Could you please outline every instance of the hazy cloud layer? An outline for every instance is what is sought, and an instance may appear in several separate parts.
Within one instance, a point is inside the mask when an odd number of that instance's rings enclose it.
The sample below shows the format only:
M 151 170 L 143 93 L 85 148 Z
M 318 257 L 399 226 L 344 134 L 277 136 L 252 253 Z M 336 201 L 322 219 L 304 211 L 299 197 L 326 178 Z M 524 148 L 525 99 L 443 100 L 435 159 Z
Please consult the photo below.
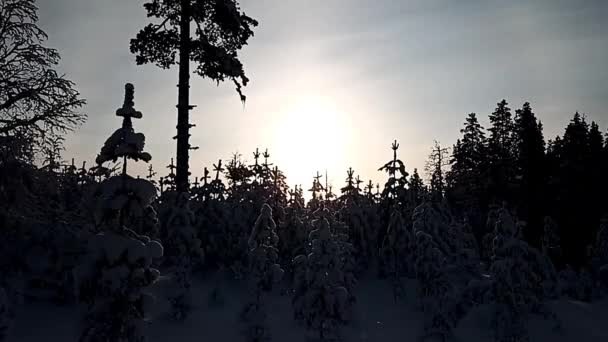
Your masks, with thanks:
M 230 83 L 219 86 L 193 76 L 191 101 L 198 106 L 194 113 L 193 143 L 201 148 L 193 153 L 193 173 L 198 174 L 204 165 L 238 150 L 248 158 L 255 147 L 276 147 L 287 142 L 277 141 L 276 124 L 301 96 L 328 96 L 349 123 L 349 140 L 341 158 L 349 163 L 330 165 L 330 172 L 336 182 L 341 182 L 346 168 L 351 165 L 366 178 L 380 179 L 374 170 L 390 156 L 389 144 L 395 138 L 401 141 L 404 161 L 409 168 L 422 168 L 433 139 L 452 145 L 467 112 L 477 112 L 484 119 L 500 99 L 506 98 L 514 109 L 529 100 L 544 124 L 547 138 L 560 133 L 575 110 L 579 110 L 608 128 L 608 86 L 608 26 L 604 22 L 608 12 L 608 1 L 533 0 L 492 1 L 470 0 L 365 1 L 361 0 L 247 0 L 240 3 L 246 13 L 260 20 L 260 26 L 241 56 L 252 83 L 247 88 L 248 101 L 244 110 Z M 129 41 L 147 21 L 141 1 L 107 0 L 39 0 L 41 24 L 50 36 L 49 44 L 62 53 L 62 69 L 87 99 L 88 123 L 68 139 L 67 157 L 93 159 L 104 140 L 120 122 L 113 112 L 122 102 L 123 83 L 132 82 L 136 87 L 136 105 L 144 114 L 144 119 L 135 123 L 137 129 L 145 133 L 155 166 L 166 165 L 174 150 L 174 140 L 177 70 L 162 71 L 152 66 L 136 66 L 129 52 Z M 310 175 L 326 166 L 310 164 Z M 276 162 L 281 166 L 283 156 L 278 153 Z M 290 162 L 286 162 L 286 172 L 290 174 Z M 295 179 L 299 183 L 309 179 Z

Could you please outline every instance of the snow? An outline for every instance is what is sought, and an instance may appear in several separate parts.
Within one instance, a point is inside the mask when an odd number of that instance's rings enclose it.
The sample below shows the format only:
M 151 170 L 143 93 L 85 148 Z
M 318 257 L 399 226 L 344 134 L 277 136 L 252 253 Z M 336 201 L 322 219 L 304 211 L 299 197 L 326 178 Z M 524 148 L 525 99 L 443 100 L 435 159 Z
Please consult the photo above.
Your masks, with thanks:
M 248 298 L 245 284 L 228 278 L 224 272 L 203 279 L 199 278 L 194 279 L 192 313 L 183 321 L 177 322 L 169 318 L 170 305 L 163 297 L 163 292 L 171 281 L 169 277 L 162 277 L 152 289 L 156 297 L 150 316 L 143 327 L 149 342 L 173 341 L 180 342 L 218 341 L 239 342 L 244 340 L 242 333 L 244 326 L 239 317 L 243 302 Z M 371 276 L 359 280 L 355 293 L 357 301 L 354 307 L 353 320 L 340 331 L 344 341 L 399 342 L 416 339 L 422 332 L 423 316 L 416 308 L 415 281 L 406 281 L 406 296 L 402 301 L 395 302 L 389 283 Z M 608 342 L 608 326 L 605 320 L 608 315 L 608 300 L 586 303 L 570 300 L 560 300 L 548 303 L 563 323 L 561 331 L 553 331 L 550 322 L 534 316 L 530 320 L 530 341 L 570 342 Z M 77 341 L 84 308 L 79 306 L 58 306 L 41 302 L 32 302 L 20 308 L 13 329 L 9 331 L 6 342 L 23 342 L 52 341 Z M 305 342 L 305 329 L 294 321 L 290 297 L 275 293 L 267 298 L 268 325 L 274 341 Z M 490 326 L 492 306 L 484 305 L 471 311 L 455 329 L 455 341 L 484 342 L 490 341 L 493 333 Z M 224 299 L 221 305 L 210 302 L 210 295 L 216 286 L 220 288 Z M 37 325 L 32 330 L 32 321 Z

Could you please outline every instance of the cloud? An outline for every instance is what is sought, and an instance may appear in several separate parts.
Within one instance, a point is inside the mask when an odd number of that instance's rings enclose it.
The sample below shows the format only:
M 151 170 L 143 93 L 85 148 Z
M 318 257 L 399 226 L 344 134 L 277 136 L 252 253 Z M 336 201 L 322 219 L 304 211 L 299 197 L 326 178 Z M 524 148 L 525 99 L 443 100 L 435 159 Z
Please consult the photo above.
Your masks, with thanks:
M 321 94 L 332 97 L 358 126 L 356 130 L 366 138 L 352 142 L 352 150 L 375 152 L 354 154 L 352 165 L 370 175 L 383 160 L 380 149 L 395 138 L 402 140 L 407 165 L 421 169 L 433 139 L 449 144 L 455 140 L 466 113 L 475 111 L 483 118 L 501 98 L 506 98 L 514 109 L 529 100 L 544 123 L 547 137 L 560 133 L 573 111 L 580 110 L 607 126 L 608 90 L 608 25 L 603 24 L 608 12 L 608 2 L 600 0 L 458 0 L 301 0 L 242 0 L 241 7 L 260 22 L 254 37 L 240 54 L 251 82 L 247 89 L 248 103 L 244 111 L 231 84 L 217 86 L 197 77 L 192 78 L 192 101 L 199 106 L 192 114 L 197 126 L 193 140 L 202 148 L 192 155 L 197 168 L 220 157 L 226 158 L 237 149 L 245 153 L 260 144 L 272 143 L 266 121 L 275 120 L 296 96 Z M 71 153 L 92 159 L 105 138 L 119 122 L 112 119 L 114 109 L 122 102 L 122 84 L 132 81 L 136 86 L 136 104 L 146 117 L 135 125 L 148 136 L 148 143 L 155 160 L 168 161 L 174 150 L 172 137 L 175 117 L 177 70 L 162 71 L 152 66 L 136 66 L 128 48 L 128 42 L 147 21 L 141 1 L 105 0 L 56 0 L 39 3 L 41 22 L 51 37 L 49 44 L 58 48 L 63 57 L 62 68 L 89 100 L 89 123 L 69 139 Z

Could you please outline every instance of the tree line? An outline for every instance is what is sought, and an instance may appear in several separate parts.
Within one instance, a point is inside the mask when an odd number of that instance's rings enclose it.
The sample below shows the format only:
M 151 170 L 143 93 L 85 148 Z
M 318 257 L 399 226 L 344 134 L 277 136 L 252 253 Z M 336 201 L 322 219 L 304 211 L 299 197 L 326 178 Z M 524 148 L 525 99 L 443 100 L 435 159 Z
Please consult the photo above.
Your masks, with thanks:
M 524 237 L 532 246 L 540 247 L 544 226 L 549 219 L 557 224 L 563 252 L 558 263 L 571 263 L 577 266 L 583 266 L 587 259 L 587 248 L 594 240 L 602 219 L 606 214 L 608 209 L 602 196 L 608 189 L 608 181 L 605 176 L 607 169 L 608 143 L 596 122 L 588 122 L 585 116 L 576 112 L 561 136 L 546 141 L 543 132 L 543 126 L 528 102 L 514 112 L 509 108 L 506 100 L 501 100 L 489 117 L 490 126 L 486 129 L 479 123 L 476 113 L 469 113 L 461 130 L 462 135 L 454 144 L 450 164 L 450 170 L 446 172 L 444 197 L 446 201 L 463 213 L 473 225 L 479 240 L 483 234 L 487 214 L 493 207 L 505 205 L 512 209 L 525 224 Z

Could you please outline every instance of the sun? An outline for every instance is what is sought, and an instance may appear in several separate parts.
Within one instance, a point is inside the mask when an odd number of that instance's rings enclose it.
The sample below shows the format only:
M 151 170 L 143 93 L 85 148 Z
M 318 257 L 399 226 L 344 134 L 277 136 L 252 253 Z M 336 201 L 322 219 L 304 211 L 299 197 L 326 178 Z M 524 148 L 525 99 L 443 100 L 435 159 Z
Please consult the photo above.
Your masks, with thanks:
M 323 173 L 327 170 L 331 170 L 333 175 L 344 167 L 351 139 L 351 125 L 346 114 L 340 110 L 339 106 L 328 97 L 319 95 L 301 97 L 296 101 L 292 103 L 281 113 L 274 130 L 274 140 L 275 152 L 279 166 L 286 174 L 290 185 L 302 184 L 307 189 L 311 185 L 313 175 L 318 171 Z

